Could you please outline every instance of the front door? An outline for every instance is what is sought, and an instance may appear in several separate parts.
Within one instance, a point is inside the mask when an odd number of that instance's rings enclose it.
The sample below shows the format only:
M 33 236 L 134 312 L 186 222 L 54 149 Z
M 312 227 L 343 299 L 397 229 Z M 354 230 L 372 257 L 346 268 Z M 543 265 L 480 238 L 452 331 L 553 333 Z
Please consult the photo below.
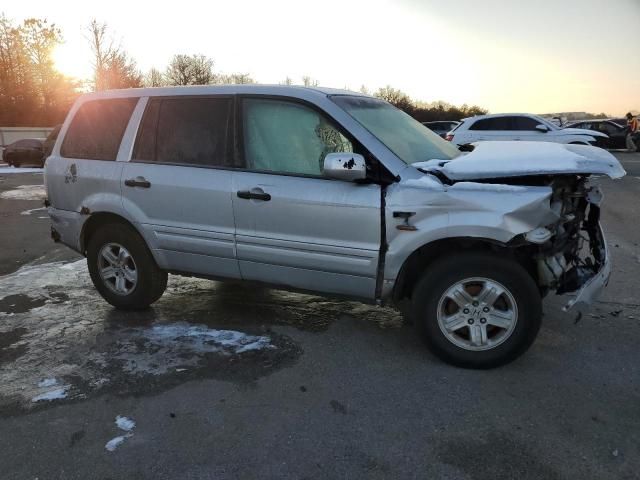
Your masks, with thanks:
M 230 169 L 233 99 L 229 97 L 181 97 L 149 99 L 139 130 L 131 160 L 125 164 L 121 187 L 125 208 L 145 237 L 161 267 L 171 270 L 230 278 L 240 278 L 234 245 L 234 223 L 231 199 L 232 174 Z
M 376 184 L 362 184 L 328 179 L 322 176 L 322 162 L 327 153 L 353 151 L 361 148 L 345 136 L 335 124 L 321 112 L 305 104 L 282 99 L 243 98 L 240 107 L 240 149 L 243 153 L 244 169 L 234 171 L 232 189 L 233 208 L 236 224 L 236 247 L 242 278 L 302 289 L 349 295 L 369 299 L 374 299 L 380 239 L 381 213 L 380 186 Z
M 523 116 L 516 117 L 512 117 L 512 124 L 515 136 L 524 141 L 541 141 L 552 142 L 557 140 L 553 130 L 543 131 L 536 128 L 538 125 L 542 124 L 540 121 L 534 118 Z

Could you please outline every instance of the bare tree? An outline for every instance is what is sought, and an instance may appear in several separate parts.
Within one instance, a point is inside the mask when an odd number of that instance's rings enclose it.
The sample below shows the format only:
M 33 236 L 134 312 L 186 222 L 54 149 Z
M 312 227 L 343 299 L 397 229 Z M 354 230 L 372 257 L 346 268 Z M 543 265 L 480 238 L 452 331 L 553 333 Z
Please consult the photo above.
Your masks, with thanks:
M 388 85 L 387 86 L 379 89 L 375 92 L 374 96 L 382 99 L 390 103 L 400 109 L 406 111 L 404 112 L 410 113 L 414 108 L 414 103 L 410 97 L 405 93 Z
M 224 74 L 218 75 L 216 79 L 216 83 L 223 84 L 253 84 L 257 82 L 248 74 L 244 73 L 233 73 L 231 74 Z
M 302 77 L 303 85 L 306 87 L 313 87 L 318 86 L 318 81 L 314 79 L 309 76 L 304 76 Z
M 144 78 L 144 85 L 148 87 L 159 87 L 164 86 L 167 84 L 163 73 L 159 70 L 155 68 L 151 68 L 147 73 Z
M 293 81 L 290 77 L 286 76 L 284 80 L 279 83 L 282 85 L 293 85 Z
M 98 91 L 108 89 L 137 87 L 142 86 L 142 77 L 137 67 L 136 63 L 120 46 L 115 44 L 113 38 L 109 33 L 107 23 L 99 23 L 94 18 L 88 27 L 90 44 L 94 57 L 94 89 Z
M 168 84 L 173 85 L 203 85 L 215 83 L 216 78 L 212 68 L 214 64 L 213 60 L 203 55 L 191 55 L 177 54 L 172 58 L 166 70 L 165 77 Z

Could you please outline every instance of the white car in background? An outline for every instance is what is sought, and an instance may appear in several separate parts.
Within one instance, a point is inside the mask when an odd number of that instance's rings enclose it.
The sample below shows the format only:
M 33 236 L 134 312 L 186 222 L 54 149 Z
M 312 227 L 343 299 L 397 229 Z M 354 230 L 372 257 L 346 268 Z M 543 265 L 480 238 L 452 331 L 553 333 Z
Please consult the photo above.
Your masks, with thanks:
M 481 115 L 463 119 L 461 124 L 447 134 L 446 139 L 457 145 L 463 145 L 481 141 L 502 141 L 506 140 L 517 141 L 539 141 L 569 144 L 576 144 L 600 146 L 605 144 L 608 137 L 603 133 L 591 130 L 572 128 L 561 128 L 549 121 L 539 116 L 528 114 L 517 114 L 501 114 Z

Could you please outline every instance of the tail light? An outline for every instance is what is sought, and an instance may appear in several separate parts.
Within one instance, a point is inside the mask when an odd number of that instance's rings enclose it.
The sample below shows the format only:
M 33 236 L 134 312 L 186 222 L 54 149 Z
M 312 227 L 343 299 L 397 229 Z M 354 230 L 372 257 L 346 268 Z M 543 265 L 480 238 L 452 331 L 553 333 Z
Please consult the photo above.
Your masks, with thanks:
M 445 140 L 448 141 L 452 141 L 453 139 L 453 134 L 448 134 L 445 136 Z

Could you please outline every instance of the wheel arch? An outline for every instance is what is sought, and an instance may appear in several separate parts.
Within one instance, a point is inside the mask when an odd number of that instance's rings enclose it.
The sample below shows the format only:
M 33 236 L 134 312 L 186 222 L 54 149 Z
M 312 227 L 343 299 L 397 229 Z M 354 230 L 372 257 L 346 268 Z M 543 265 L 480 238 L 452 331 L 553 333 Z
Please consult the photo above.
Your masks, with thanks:
M 81 252 L 86 255 L 87 246 L 91 237 L 100 226 L 109 223 L 117 223 L 125 225 L 138 233 L 143 240 L 147 243 L 146 240 L 140 231 L 132 222 L 120 215 L 110 212 L 93 212 L 83 224 L 80 235 L 80 240 L 79 244 Z
M 414 250 L 405 260 L 400 269 L 392 291 L 392 300 L 396 303 L 405 298 L 411 298 L 413 287 L 420 278 L 425 269 L 435 260 L 444 256 L 457 254 L 462 251 L 487 252 L 509 257 L 521 265 L 538 285 L 538 279 L 536 265 L 528 246 L 514 247 L 494 239 L 474 237 L 450 237 L 436 240 L 425 244 Z

